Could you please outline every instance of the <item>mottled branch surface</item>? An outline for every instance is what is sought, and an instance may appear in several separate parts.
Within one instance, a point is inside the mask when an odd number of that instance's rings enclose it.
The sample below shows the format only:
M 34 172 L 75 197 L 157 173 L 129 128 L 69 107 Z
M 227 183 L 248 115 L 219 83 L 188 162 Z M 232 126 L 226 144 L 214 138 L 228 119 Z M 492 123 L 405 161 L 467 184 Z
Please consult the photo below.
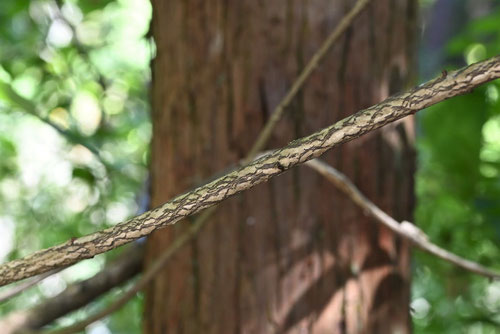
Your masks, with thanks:
M 447 74 L 417 87 L 407 92 L 389 98 L 380 103 L 356 113 L 324 129 L 306 137 L 293 141 L 287 145 L 253 161 L 249 164 L 206 184 L 175 198 L 161 206 L 108 229 L 73 240 L 35 253 L 24 258 L 12 261 L 0 266 L 0 285 L 4 285 L 15 281 L 49 271 L 58 267 L 65 266 L 110 250 L 149 234 L 155 230 L 173 224 L 186 217 L 218 203 L 233 195 L 255 186 L 297 165 L 317 157 L 336 146 L 354 139 L 383 126 L 446 99 L 466 93 L 479 85 L 500 77 L 500 55 Z

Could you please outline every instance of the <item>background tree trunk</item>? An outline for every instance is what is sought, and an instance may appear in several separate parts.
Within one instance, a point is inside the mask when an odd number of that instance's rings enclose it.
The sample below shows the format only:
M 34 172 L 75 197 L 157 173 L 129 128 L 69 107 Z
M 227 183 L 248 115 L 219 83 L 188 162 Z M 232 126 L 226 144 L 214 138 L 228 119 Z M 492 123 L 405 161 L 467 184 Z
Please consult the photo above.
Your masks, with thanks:
M 410 331 L 409 304 L 410 271 L 408 246 L 385 229 L 367 219 L 360 210 L 311 170 L 301 167 L 223 203 L 199 237 L 175 257 L 147 290 L 144 327 L 147 333 L 277 333 L 406 333 Z M 153 0 L 153 31 L 158 53 L 153 64 L 153 98 L 152 201 L 157 205 L 190 188 L 245 156 L 259 131 L 307 61 L 355 1 L 303 0 L 258 1 L 254 0 Z M 282 146 L 294 138 L 306 135 L 376 102 L 401 89 L 411 76 L 417 0 L 379 0 L 369 5 L 311 78 L 276 129 L 269 147 Z M 397 219 L 410 219 L 413 205 L 413 181 L 414 161 L 412 120 L 406 119 L 327 153 L 324 158 L 350 177 L 365 194 Z M 153 260 L 185 227 L 185 223 L 156 232 L 147 241 L 147 263 Z

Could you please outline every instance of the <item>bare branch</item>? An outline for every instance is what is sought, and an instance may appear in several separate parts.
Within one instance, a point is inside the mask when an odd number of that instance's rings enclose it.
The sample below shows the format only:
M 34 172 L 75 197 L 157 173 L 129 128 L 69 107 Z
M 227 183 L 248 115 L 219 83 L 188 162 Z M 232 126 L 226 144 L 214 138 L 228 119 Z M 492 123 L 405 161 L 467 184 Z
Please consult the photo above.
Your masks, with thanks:
M 361 193 L 351 181 L 343 174 L 331 166 L 317 159 L 306 162 L 306 165 L 318 172 L 325 177 L 348 196 L 354 202 L 362 208 L 364 212 L 402 237 L 408 240 L 415 246 L 446 261 L 454 264 L 468 271 L 490 278 L 500 278 L 500 273 L 491 270 L 484 267 L 479 264 L 462 258 L 448 251 L 443 249 L 429 241 L 427 235 L 420 229 L 412 223 L 405 221 L 399 223 L 394 219 L 378 207 Z
M 306 137 L 293 141 L 286 146 L 254 160 L 249 164 L 195 189 L 177 197 L 159 207 L 110 228 L 40 251 L 21 259 L 15 260 L 0 266 L 0 285 L 4 285 L 15 281 L 65 266 L 110 250 L 149 234 L 158 229 L 173 224 L 186 217 L 221 202 L 231 196 L 251 188 L 276 176 L 297 165 L 320 156 L 328 150 L 343 143 L 350 141 L 376 129 L 451 97 L 463 94 L 484 83 L 500 77 L 500 55 L 447 74 L 417 87 L 408 92 L 391 97 L 382 102 L 348 117 L 324 129 Z
M 14 297 L 33 286 L 37 284 L 46 278 L 54 274 L 59 272 L 65 268 L 58 268 L 58 269 L 48 272 L 21 283 L 7 290 L 7 289 L 3 290 L 0 294 L 0 303 L 6 302 L 8 300 Z

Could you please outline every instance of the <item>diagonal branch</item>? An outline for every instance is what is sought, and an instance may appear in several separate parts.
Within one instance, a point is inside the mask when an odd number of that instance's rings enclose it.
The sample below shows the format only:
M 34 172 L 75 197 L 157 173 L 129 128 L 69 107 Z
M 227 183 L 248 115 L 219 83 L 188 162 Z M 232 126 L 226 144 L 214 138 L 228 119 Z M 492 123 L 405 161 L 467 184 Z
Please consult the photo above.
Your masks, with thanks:
M 380 103 L 361 111 L 309 136 L 293 141 L 286 146 L 254 160 L 249 164 L 195 189 L 177 197 L 159 207 L 110 228 L 37 252 L 24 258 L 12 261 L 0 266 L 0 286 L 60 267 L 65 266 L 110 250 L 149 234 L 158 229 L 173 224 L 186 217 L 221 202 L 231 196 L 253 187 L 270 179 L 297 165 L 320 156 L 328 150 L 411 114 L 451 97 L 463 94 L 484 83 L 500 77 L 500 55 L 477 63 L 442 76 L 404 93 L 391 97 Z
M 468 271 L 490 278 L 500 279 L 500 273 L 491 270 L 484 267 L 479 264 L 462 258 L 430 242 L 426 234 L 416 226 L 406 221 L 400 223 L 383 211 L 361 193 L 351 181 L 343 174 L 334 168 L 318 159 L 314 159 L 305 164 L 310 167 L 325 177 L 348 196 L 354 202 L 368 215 L 387 227 L 400 236 L 408 240 L 415 246 L 446 261 L 454 264 Z
M 3 303 L 16 296 L 26 290 L 42 281 L 46 278 L 64 269 L 63 267 L 47 272 L 27 281 L 20 283 L 20 284 L 10 288 L 8 290 L 4 290 L 0 292 L 0 303 Z

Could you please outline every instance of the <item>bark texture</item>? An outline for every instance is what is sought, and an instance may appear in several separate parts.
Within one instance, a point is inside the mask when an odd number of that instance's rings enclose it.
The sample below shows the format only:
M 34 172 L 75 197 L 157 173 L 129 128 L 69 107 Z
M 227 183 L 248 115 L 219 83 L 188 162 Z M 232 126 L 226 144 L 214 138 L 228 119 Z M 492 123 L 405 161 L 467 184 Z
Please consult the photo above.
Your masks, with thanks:
M 294 170 L 223 203 L 210 223 L 190 246 L 180 252 L 148 289 L 146 294 L 145 331 L 149 333 L 303 333 L 409 333 L 409 247 L 386 229 L 372 223 L 350 202 L 317 175 L 306 169 Z M 244 157 L 258 133 L 305 63 L 354 2 L 321 0 L 242 1 L 179 1 L 155 0 L 154 6 L 153 31 L 157 46 L 157 56 L 153 65 L 153 204 L 158 205 Z M 385 98 L 403 87 L 411 74 L 416 0 L 383 0 L 373 1 L 312 77 L 275 131 L 270 147 L 282 146 L 292 139 L 306 135 Z M 351 178 L 368 197 L 397 219 L 410 219 L 412 207 L 414 157 L 412 149 L 413 127 L 410 118 L 328 153 L 325 159 Z M 152 260 L 184 229 L 182 225 L 155 232 L 148 240 L 147 262 Z M 267 166 L 273 173 L 290 166 L 281 163 Z M 316 138 L 320 144 L 326 136 Z

